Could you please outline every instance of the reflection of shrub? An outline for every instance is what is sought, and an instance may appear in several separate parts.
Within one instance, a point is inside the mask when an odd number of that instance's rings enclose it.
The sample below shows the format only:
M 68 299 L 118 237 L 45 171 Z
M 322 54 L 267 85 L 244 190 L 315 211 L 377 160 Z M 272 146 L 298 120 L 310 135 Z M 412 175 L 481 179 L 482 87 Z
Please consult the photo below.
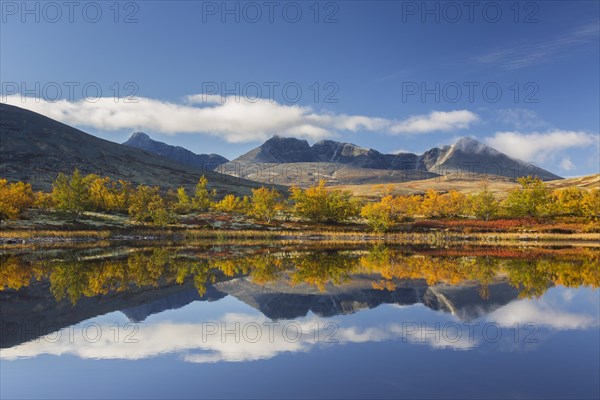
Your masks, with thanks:
M 521 297 L 541 296 L 552 285 L 571 287 L 587 286 L 600 287 L 599 252 L 594 250 L 568 249 L 553 250 L 547 249 L 487 248 L 464 249 L 459 248 L 428 250 L 417 253 L 379 245 L 366 252 L 308 250 L 257 254 L 251 250 L 243 256 L 223 253 L 208 259 L 180 253 L 178 249 L 166 248 L 131 252 L 124 257 L 82 259 L 77 257 L 52 261 L 24 261 L 22 257 L 0 256 L 0 290 L 9 289 L 16 290 L 27 286 L 36 279 L 49 279 L 52 293 L 57 300 L 66 299 L 74 303 L 80 298 L 122 292 L 134 287 L 152 287 L 192 281 L 202 295 L 208 284 L 240 275 L 249 275 L 254 283 L 263 284 L 276 280 L 292 286 L 302 284 L 313 285 L 324 291 L 329 284 L 339 285 L 352 281 L 354 276 L 364 278 L 365 274 L 373 274 L 373 288 L 383 290 L 395 290 L 397 281 L 419 279 L 433 285 L 441 282 L 453 285 L 469 282 L 478 282 L 481 286 L 480 294 L 485 297 L 487 285 L 501 277 L 519 289 Z

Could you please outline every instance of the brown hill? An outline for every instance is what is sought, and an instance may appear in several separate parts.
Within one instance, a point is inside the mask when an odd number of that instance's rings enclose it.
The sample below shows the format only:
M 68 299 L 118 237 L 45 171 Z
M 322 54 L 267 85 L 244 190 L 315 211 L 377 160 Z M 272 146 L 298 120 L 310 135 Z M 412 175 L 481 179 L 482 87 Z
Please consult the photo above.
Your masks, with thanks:
M 216 188 L 220 195 L 227 193 L 249 194 L 251 189 L 260 186 L 258 183 L 200 168 L 182 164 L 150 152 L 104 140 L 39 114 L 17 107 L 0 103 L 0 177 L 4 177 L 12 181 L 19 180 L 31 183 L 35 190 L 49 190 L 59 172 L 71 173 L 75 167 L 84 173 L 93 173 L 115 179 L 123 179 L 136 184 L 158 185 L 164 188 L 179 186 L 193 187 L 201 175 L 205 175 L 209 181 L 209 187 Z

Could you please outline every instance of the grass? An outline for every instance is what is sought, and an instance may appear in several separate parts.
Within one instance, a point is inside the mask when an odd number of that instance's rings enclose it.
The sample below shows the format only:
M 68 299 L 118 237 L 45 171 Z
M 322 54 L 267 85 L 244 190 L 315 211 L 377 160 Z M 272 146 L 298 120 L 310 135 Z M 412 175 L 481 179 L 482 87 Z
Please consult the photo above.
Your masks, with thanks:
M 584 221 L 580 218 L 563 218 L 559 220 L 542 220 L 531 218 L 500 219 L 487 221 L 471 219 L 419 219 L 398 224 L 395 230 L 387 233 L 374 233 L 364 224 L 354 223 L 331 225 L 306 223 L 295 221 L 277 221 L 271 224 L 247 222 L 241 217 L 231 217 L 221 225 L 207 224 L 219 215 L 208 213 L 198 215 L 196 220 L 188 224 L 181 223 L 164 227 L 135 224 L 119 225 L 96 223 L 103 215 L 85 215 L 96 219 L 92 225 L 80 220 L 77 224 L 52 225 L 44 224 L 32 226 L 30 221 L 11 221 L 0 228 L 0 246 L 37 245 L 49 246 L 56 244 L 108 241 L 173 241 L 178 243 L 187 242 L 198 244 L 202 241 L 214 243 L 234 243 L 240 245 L 259 245 L 266 242 L 312 243 L 322 241 L 333 243 L 374 242 L 403 243 L 449 243 L 462 241 L 488 243 L 511 242 L 571 242 L 578 241 L 589 242 L 600 242 L 600 223 Z M 59 214 L 53 213 L 47 215 L 37 212 L 29 216 L 39 221 L 52 218 L 59 223 Z
M 578 242 L 585 246 L 600 247 L 600 233 L 575 233 L 569 234 L 538 232 L 517 232 L 469 233 L 445 231 L 423 232 L 397 232 L 379 233 L 312 230 L 297 231 L 287 230 L 278 231 L 248 230 L 236 231 L 191 229 L 177 232 L 169 230 L 154 230 L 127 236 L 114 235 L 109 231 L 22 231 L 0 232 L 0 239 L 14 239 L 17 243 L 6 243 L 2 247 L 29 245 L 44 247 L 49 246 L 78 244 L 78 240 L 89 241 L 93 243 L 123 241 L 160 243 L 165 241 L 193 246 L 198 246 L 227 244 L 241 246 L 286 245 L 343 244 L 366 243 L 421 244 L 461 245 L 467 243 L 478 245 L 494 244 L 519 245 L 547 245 L 553 243 L 562 244 Z
M 442 192 L 446 192 L 450 190 L 455 190 L 465 194 L 473 194 L 481 191 L 484 181 L 489 185 L 489 189 L 499 198 L 504 198 L 510 190 L 519 186 L 516 181 L 508 178 L 476 175 L 472 177 L 462 174 L 450 174 L 450 175 L 421 180 L 413 180 L 391 183 L 394 193 L 403 195 L 418 194 L 422 194 L 431 189 Z M 551 181 L 545 182 L 550 190 L 572 187 L 577 187 L 589 189 L 596 188 L 600 185 L 600 174 Z M 365 183 L 361 184 L 343 184 L 330 186 L 331 189 L 337 189 L 350 191 L 354 195 L 359 197 L 370 198 L 377 194 L 377 189 L 381 183 Z
M 111 237 L 112 235 L 111 231 L 107 230 L 94 231 L 92 230 L 11 230 L 9 231 L 0 231 L 0 238 L 14 239 L 37 238 L 59 237 L 62 238 L 84 238 L 107 239 Z

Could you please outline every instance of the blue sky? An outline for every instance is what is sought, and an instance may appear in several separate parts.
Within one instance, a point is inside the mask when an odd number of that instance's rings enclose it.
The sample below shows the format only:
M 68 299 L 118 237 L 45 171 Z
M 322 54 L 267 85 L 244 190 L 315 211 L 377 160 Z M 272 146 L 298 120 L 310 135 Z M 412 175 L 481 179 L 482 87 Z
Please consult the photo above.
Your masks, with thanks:
M 462 2 L 341 1 L 331 2 L 248 2 L 156 1 L 122 2 L 77 2 L 71 11 L 61 2 L 46 4 L 3 1 L 0 34 L 2 101 L 38 111 L 100 137 L 121 143 L 135 130 L 143 130 L 156 139 L 204 153 L 213 152 L 232 158 L 256 146 L 274 134 L 301 137 L 313 142 L 323 137 L 346 141 L 385 152 L 406 151 L 419 152 L 469 135 L 517 157 L 533 162 L 565 177 L 599 172 L 600 46 L 598 1 L 477 2 L 471 9 Z M 124 97 L 133 93 L 133 103 L 124 102 Z M 100 89 L 101 99 L 93 98 Z

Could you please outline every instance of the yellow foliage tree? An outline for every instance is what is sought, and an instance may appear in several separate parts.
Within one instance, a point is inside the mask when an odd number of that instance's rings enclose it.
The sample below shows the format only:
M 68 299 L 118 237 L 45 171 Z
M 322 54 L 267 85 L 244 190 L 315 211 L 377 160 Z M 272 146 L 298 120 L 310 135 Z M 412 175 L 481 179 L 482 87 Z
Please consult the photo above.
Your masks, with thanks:
M 241 213 L 248 212 L 249 206 L 250 201 L 248 197 L 244 196 L 243 198 L 237 197 L 232 194 L 228 194 L 219 202 L 215 204 L 214 208 L 222 212 L 229 213 Z
M 90 209 L 90 183 L 95 177 L 93 174 L 85 178 L 76 168 L 70 177 L 60 172 L 53 184 L 53 189 L 52 193 L 53 201 L 57 208 L 61 210 L 66 211 L 72 214 L 75 219 L 78 216 L 84 211 Z
M 593 189 L 584 195 L 581 202 L 582 204 L 583 215 L 590 219 L 596 219 L 600 218 L 600 189 Z
M 256 189 L 252 189 L 252 196 L 250 204 L 249 214 L 255 218 L 269 222 L 276 216 L 278 212 L 282 210 L 283 206 L 280 200 L 282 195 L 275 189 L 269 189 L 265 187 L 263 187 Z
M 19 182 L 9 184 L 6 179 L 0 179 L 0 222 L 5 219 L 16 219 L 20 217 L 22 211 L 33 206 L 34 200 L 34 195 L 30 184 Z
M 326 180 L 321 180 L 318 185 L 309 188 L 305 190 L 298 187 L 294 187 L 290 188 L 291 198 L 294 202 L 294 214 L 298 217 L 315 222 L 343 222 L 359 215 L 360 211 L 359 204 L 353 200 L 350 192 L 335 190 L 329 191 L 325 189 Z
M 486 220 L 486 221 L 494 217 L 498 214 L 499 208 L 499 202 L 495 198 L 492 192 L 491 192 L 486 184 L 483 188 L 483 190 L 476 194 L 471 196 L 468 204 L 470 209 L 470 213 L 477 218 Z
M 552 199 L 555 204 L 554 211 L 559 214 L 573 216 L 579 216 L 583 215 L 583 207 L 584 191 L 576 187 L 571 187 L 566 189 L 556 190 L 552 193 Z
M 367 220 L 368 225 L 372 227 L 374 231 L 381 232 L 386 231 L 392 228 L 396 224 L 398 217 L 395 206 L 395 198 L 391 195 L 386 195 L 378 202 L 368 203 L 363 206 L 361 210 L 361 216 Z
M 184 187 L 179 187 L 176 192 L 175 196 L 176 200 L 172 207 L 174 211 L 179 214 L 185 214 L 190 212 L 192 208 L 192 201 L 188 195 Z
M 214 204 L 214 199 L 216 195 L 216 189 L 209 191 L 207 187 L 208 185 L 208 180 L 203 174 L 200 178 L 196 186 L 194 198 L 193 196 L 192 201 L 192 209 L 199 211 L 206 211 L 210 209 Z
M 143 185 L 139 185 L 136 191 L 131 195 L 129 211 L 130 216 L 137 222 L 151 222 L 156 225 L 160 226 L 164 226 L 172 220 L 172 216 L 169 211 L 163 199 L 160 195 L 158 187 L 152 187 Z
M 502 204 L 510 217 L 537 217 L 547 215 L 551 207 L 551 203 L 550 193 L 547 187 L 543 181 L 536 177 L 520 177 L 518 180 L 520 187 L 512 190 Z

